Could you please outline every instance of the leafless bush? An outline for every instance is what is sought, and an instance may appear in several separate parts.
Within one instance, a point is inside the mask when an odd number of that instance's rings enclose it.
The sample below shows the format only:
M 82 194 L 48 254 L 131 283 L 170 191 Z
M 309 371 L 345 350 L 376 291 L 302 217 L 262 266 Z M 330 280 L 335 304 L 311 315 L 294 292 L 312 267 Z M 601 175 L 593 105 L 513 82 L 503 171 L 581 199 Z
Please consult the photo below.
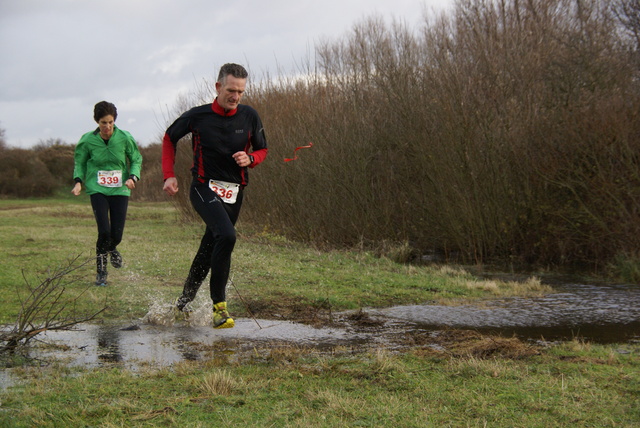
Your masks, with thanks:
M 17 286 L 16 291 L 21 303 L 21 310 L 12 329 L 0 332 L 0 354 L 7 352 L 12 352 L 26 345 L 39 334 L 51 330 L 69 330 L 78 324 L 92 320 L 107 308 L 106 307 L 94 312 L 88 311 L 81 311 L 78 307 L 81 296 L 88 288 L 73 296 L 69 296 L 67 287 L 76 281 L 68 276 L 85 264 L 77 264 L 77 257 L 66 265 L 51 272 L 36 286 L 32 286 L 29 280 L 23 275 L 26 288 L 26 296 L 21 287 Z M 93 258 L 88 262 L 94 262 Z
M 159 201 L 164 200 L 162 193 L 161 149 L 161 144 L 157 143 L 144 147 L 140 147 L 140 152 L 143 159 L 141 176 L 141 180 L 136 183 L 136 187 L 131 193 L 131 201 Z
M 2 151 L 6 149 L 7 145 L 6 146 L 5 135 L 5 129 L 1 128 L 0 129 L 0 151 Z
M 2 151 L 0 158 L 0 195 L 5 195 L 24 198 L 29 197 L 35 197 L 50 196 L 58 186 L 56 179 L 49 171 L 46 165 L 32 150 L 12 148 L 9 148 Z
M 271 161 L 259 170 L 261 180 L 254 180 L 248 197 L 249 217 L 302 239 L 341 245 L 390 239 L 480 262 L 495 259 L 558 264 L 578 262 L 598 264 L 623 248 L 638 248 L 638 151 L 637 90 L 632 60 L 624 40 L 618 38 L 617 24 L 607 2 L 566 0 L 498 1 L 462 0 L 451 13 L 426 22 L 419 34 L 396 22 L 389 26 L 374 17 L 356 26 L 346 40 L 321 45 L 306 80 L 282 80 L 251 94 L 251 100 L 264 116 L 272 154 Z M 308 140 L 317 143 L 301 160 L 286 165 L 281 161 L 295 146 Z
M 56 187 L 69 186 L 72 181 L 72 176 L 74 168 L 74 154 L 75 146 L 67 143 L 59 139 L 50 139 L 45 141 L 40 141 L 33 149 L 34 155 L 44 163 L 52 177 Z
M 412 30 L 398 20 L 389 24 L 377 16 L 361 21 L 344 39 L 318 44 L 314 60 L 303 63 L 295 77 L 287 74 L 250 87 L 245 100 L 261 113 L 267 132 L 271 156 L 252 172 L 242 219 L 301 240 L 334 246 L 408 244 L 419 252 L 439 253 L 451 259 L 480 262 L 499 261 L 553 265 L 583 263 L 598 267 L 620 252 L 635 254 L 640 246 L 640 184 L 639 169 L 640 101 L 637 74 L 637 43 L 627 30 L 634 28 L 634 9 L 618 9 L 602 0 L 459 0 L 450 13 L 425 18 L 421 28 Z M 314 148 L 300 153 L 297 162 L 282 162 L 299 146 L 314 142 Z M 618 0 L 617 5 L 635 6 L 634 0 Z M 200 90 L 204 99 L 212 95 L 209 87 Z M 619 11 L 627 11 L 626 22 Z
M 632 39 L 635 46 L 635 52 L 638 53 L 640 49 L 640 0 L 617 0 L 612 2 L 612 9 L 615 16 L 619 21 L 623 29 Z

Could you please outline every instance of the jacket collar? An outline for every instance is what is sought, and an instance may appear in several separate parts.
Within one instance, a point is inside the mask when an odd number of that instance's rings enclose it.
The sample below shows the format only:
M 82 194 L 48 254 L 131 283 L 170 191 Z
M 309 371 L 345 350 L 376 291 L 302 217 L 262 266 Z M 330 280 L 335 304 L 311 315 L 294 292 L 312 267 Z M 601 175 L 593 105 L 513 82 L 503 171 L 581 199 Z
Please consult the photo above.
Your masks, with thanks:
M 100 128 L 98 127 L 93 131 L 93 135 L 101 136 L 100 135 Z M 112 137 L 114 133 L 115 134 L 118 129 L 117 126 L 114 125 L 114 130 L 112 135 Z
M 216 97 L 212 105 L 212 110 L 216 113 L 222 116 L 232 116 L 236 114 L 237 112 L 237 108 L 234 109 L 229 111 L 225 111 L 219 104 Z

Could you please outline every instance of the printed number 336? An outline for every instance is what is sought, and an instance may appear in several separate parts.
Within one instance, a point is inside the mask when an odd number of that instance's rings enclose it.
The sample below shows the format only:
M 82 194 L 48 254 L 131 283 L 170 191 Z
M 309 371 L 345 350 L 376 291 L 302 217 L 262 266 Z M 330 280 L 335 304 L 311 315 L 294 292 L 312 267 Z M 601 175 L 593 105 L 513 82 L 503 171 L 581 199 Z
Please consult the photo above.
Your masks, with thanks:
M 233 195 L 233 190 L 231 189 L 225 190 L 227 189 L 220 188 L 216 186 L 213 186 L 212 189 L 215 192 L 222 198 L 225 199 L 231 199 Z

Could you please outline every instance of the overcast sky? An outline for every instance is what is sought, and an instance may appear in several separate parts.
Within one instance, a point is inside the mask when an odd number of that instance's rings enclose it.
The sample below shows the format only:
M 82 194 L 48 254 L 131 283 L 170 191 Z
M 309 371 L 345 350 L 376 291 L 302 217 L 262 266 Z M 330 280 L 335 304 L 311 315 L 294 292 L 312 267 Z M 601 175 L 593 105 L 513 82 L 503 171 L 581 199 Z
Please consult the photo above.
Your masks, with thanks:
M 235 62 L 245 65 L 256 79 L 266 73 L 293 72 L 297 63 L 309 58 L 318 42 L 338 40 L 349 34 L 353 26 L 368 17 L 381 16 L 403 20 L 412 27 L 419 25 L 425 13 L 446 10 L 454 0 L 247 0 L 240 2 L 212 0 L 0 0 L 0 128 L 5 130 L 5 139 L 10 147 L 28 147 L 51 138 L 74 144 L 83 133 L 96 129 L 92 116 L 94 103 L 103 100 L 113 102 L 118 108 L 117 126 L 130 131 L 142 146 L 157 141 L 179 94 L 194 90 L 197 81 L 213 81 L 222 63 Z

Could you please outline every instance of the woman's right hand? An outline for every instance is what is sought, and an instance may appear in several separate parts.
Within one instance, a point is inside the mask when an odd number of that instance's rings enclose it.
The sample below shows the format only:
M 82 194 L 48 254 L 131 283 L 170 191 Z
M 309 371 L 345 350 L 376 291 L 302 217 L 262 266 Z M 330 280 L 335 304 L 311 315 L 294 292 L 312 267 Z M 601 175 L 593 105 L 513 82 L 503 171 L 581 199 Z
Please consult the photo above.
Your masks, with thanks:
M 79 196 L 81 192 L 82 186 L 82 184 L 78 182 L 78 184 L 77 182 L 71 192 L 76 196 Z

